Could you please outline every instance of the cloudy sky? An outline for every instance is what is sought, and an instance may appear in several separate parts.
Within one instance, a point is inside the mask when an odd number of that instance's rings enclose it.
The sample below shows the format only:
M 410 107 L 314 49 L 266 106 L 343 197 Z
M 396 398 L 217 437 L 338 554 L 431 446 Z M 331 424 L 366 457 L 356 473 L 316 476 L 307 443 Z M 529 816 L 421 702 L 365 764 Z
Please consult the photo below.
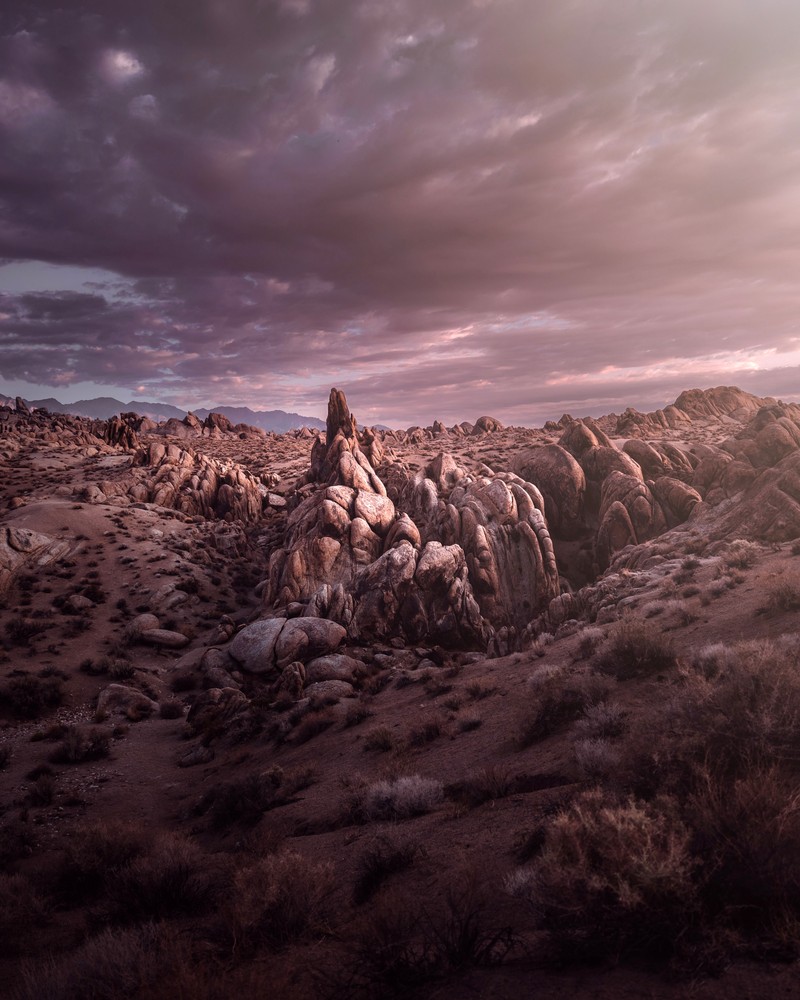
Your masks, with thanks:
M 663 405 L 687 387 L 731 384 L 792 399 L 800 391 L 800 4 L 794 0 L 144 0 L 3 0 L 0 16 L 0 392 L 73 399 L 104 394 L 167 401 L 188 407 L 228 403 L 322 415 L 330 385 L 342 387 L 361 422 L 398 425 L 470 419 L 487 412 L 507 422 L 537 424 L 566 410 L 578 415 Z

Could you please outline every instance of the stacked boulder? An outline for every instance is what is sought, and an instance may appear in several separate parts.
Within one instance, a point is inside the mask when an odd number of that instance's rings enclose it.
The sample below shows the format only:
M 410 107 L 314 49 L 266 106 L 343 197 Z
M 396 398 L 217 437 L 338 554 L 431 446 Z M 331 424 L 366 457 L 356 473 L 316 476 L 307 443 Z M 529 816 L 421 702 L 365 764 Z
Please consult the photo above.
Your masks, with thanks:
M 474 478 L 443 453 L 415 477 L 397 463 L 386 468 L 392 496 L 365 454 L 343 393 L 334 388 L 330 395 L 326 439 L 318 438 L 312 449 L 311 468 L 300 485 L 309 492 L 289 517 L 284 545 L 272 554 L 264 601 L 271 610 L 325 617 L 343 624 L 351 638 L 400 638 L 413 643 L 426 639 L 450 646 L 485 645 L 500 631 L 510 644 L 535 613 L 560 591 L 553 547 L 543 514 L 544 501 L 536 488 L 512 473 Z

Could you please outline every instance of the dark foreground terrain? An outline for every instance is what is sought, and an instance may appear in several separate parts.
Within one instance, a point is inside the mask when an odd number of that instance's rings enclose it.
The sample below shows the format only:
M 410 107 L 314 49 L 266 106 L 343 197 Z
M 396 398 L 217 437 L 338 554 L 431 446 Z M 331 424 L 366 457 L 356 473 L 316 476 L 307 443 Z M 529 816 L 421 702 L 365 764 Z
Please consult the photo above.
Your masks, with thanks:
M 549 997 L 748 998 L 797 995 L 800 942 L 800 407 L 721 388 L 684 393 L 666 410 L 551 423 L 540 429 L 504 428 L 496 420 L 387 432 L 358 428 L 341 393 L 331 392 L 326 435 L 306 429 L 278 436 L 213 415 L 156 425 L 133 414 L 104 421 L 0 407 L 0 994 L 23 999 L 215 998 Z

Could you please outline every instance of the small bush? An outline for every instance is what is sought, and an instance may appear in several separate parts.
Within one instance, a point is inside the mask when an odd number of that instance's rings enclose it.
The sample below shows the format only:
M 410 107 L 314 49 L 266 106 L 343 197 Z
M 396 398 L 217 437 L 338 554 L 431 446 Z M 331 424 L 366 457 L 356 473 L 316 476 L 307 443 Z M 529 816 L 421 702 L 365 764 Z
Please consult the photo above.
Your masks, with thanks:
M 110 736 L 106 731 L 86 730 L 76 726 L 69 726 L 61 743 L 55 749 L 49 758 L 55 763 L 80 763 L 103 758 L 109 756 L 110 750 Z
M 0 956 L 8 958 L 15 955 L 28 944 L 45 921 L 46 910 L 44 902 L 31 883 L 25 876 L 18 874 L 0 874 Z
M 558 954 L 571 959 L 608 960 L 628 953 L 657 954 L 681 938 L 698 905 L 693 876 L 694 863 L 689 850 L 690 832 L 672 812 L 661 812 L 632 799 L 621 803 L 606 798 L 602 792 L 593 789 L 577 798 L 570 807 L 558 814 L 547 827 L 542 850 L 527 874 L 513 876 L 506 886 L 527 901 L 533 910 L 536 924 L 547 931 Z
M 760 547 L 757 543 L 741 539 L 730 542 L 722 558 L 725 565 L 730 568 L 743 569 L 752 567 L 761 551 Z
M 330 728 L 336 721 L 336 715 L 328 709 L 307 713 L 293 733 L 293 742 L 301 745 Z
M 201 815 L 210 810 L 211 825 L 216 829 L 223 829 L 235 823 L 252 826 L 258 822 L 265 812 L 291 802 L 296 792 L 308 787 L 313 782 L 313 772 L 309 770 L 286 772 L 277 765 L 265 771 L 255 773 L 217 786 L 204 796 L 194 811 Z
M 63 700 L 63 686 L 61 680 L 54 676 L 42 678 L 29 674 L 24 674 L 16 677 L 12 677 L 0 691 L 0 702 L 5 704 L 14 717 L 22 719 L 34 719 L 61 704 Z
M 31 639 L 39 633 L 41 629 L 41 625 L 35 621 L 18 616 L 8 621 L 5 626 L 5 632 L 10 642 L 19 645 L 28 645 Z
M 395 741 L 392 733 L 387 727 L 381 726 L 367 732 L 364 738 L 363 747 L 364 751 L 389 752 L 395 747 Z
M 655 627 L 642 621 L 630 618 L 620 623 L 612 633 L 598 660 L 598 668 L 602 671 L 622 679 L 654 675 L 670 669 L 676 665 L 677 660 L 672 642 Z
M 150 851 L 135 858 L 113 875 L 108 881 L 108 892 L 113 915 L 122 922 L 138 922 L 162 919 L 201 912 L 213 901 L 219 890 L 218 881 L 209 866 L 209 858 L 193 842 L 178 834 L 164 834 L 156 839 Z
M 230 902 L 225 909 L 223 918 L 236 951 L 248 952 L 263 944 L 276 948 L 284 947 L 313 931 L 325 930 L 328 900 L 336 885 L 333 866 L 329 863 L 314 863 L 294 852 L 286 852 L 262 858 L 236 873 Z
M 391 875 L 409 868 L 421 851 L 419 845 L 409 841 L 400 842 L 387 836 L 377 836 L 373 840 L 362 853 L 357 864 L 353 896 L 354 903 L 359 906 L 372 898 Z
M 67 904 L 77 904 L 96 895 L 104 890 L 109 880 L 132 861 L 145 853 L 151 841 L 151 835 L 143 828 L 120 822 L 104 822 L 79 827 L 68 840 L 65 853 L 56 876 L 57 890 Z
M 606 739 L 598 737 L 594 737 L 577 741 L 573 747 L 576 761 L 583 777 L 593 781 L 605 778 L 612 774 L 619 765 L 621 757 L 620 751 Z
M 397 997 L 414 996 L 423 984 L 444 974 L 470 967 L 492 965 L 501 962 L 516 944 L 516 939 L 510 927 L 497 925 L 490 916 L 492 908 L 490 895 L 479 887 L 474 877 L 468 875 L 454 881 L 441 898 L 425 901 L 400 892 L 383 894 L 368 915 L 354 925 L 347 943 L 348 956 L 341 982 L 326 969 L 321 975 L 329 986 L 329 995 Z
M 356 821 L 367 822 L 373 820 L 400 820 L 427 813 L 443 800 L 443 786 L 441 782 L 416 775 L 412 775 L 379 781 L 356 790 L 349 804 L 348 812 Z
M 466 779 L 447 786 L 445 790 L 447 797 L 459 803 L 467 808 L 474 808 L 488 801 L 492 801 L 505 797 L 510 794 L 514 786 L 513 781 L 507 771 L 495 766 L 487 766 Z
M 800 610 L 800 579 L 793 577 L 781 579 L 767 588 L 765 609 L 770 612 L 790 612 Z
M 576 735 L 580 738 L 589 739 L 601 738 L 606 739 L 611 739 L 622 736 L 628 728 L 628 712 L 617 703 L 603 701 L 586 707 L 583 714 L 583 718 L 578 720 L 575 726 Z
M 18 992 L 19 1000 L 113 1000 L 134 1000 L 139 997 L 157 995 L 155 991 L 176 964 L 188 964 L 188 957 L 183 946 L 171 938 L 166 928 L 148 924 L 140 928 L 121 930 L 105 930 L 65 957 L 27 966 L 23 971 L 23 982 Z
M 604 700 L 608 695 L 611 686 L 609 681 L 582 669 L 570 672 L 559 669 L 545 669 L 532 676 L 529 682 L 530 693 L 520 712 L 516 740 L 519 748 L 523 749 L 552 734 L 571 722 L 581 717 L 588 707 Z
M 423 746 L 435 740 L 441 735 L 442 731 L 440 723 L 438 719 L 429 719 L 423 723 L 412 728 L 407 735 L 408 746 L 417 747 Z

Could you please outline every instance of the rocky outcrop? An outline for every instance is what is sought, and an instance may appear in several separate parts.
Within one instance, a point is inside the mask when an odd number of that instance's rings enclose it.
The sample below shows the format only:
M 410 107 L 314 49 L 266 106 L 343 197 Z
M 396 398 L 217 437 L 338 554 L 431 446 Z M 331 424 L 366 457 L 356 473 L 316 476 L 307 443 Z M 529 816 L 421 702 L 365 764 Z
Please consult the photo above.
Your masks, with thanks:
M 513 468 L 524 480 L 536 484 L 541 492 L 544 502 L 544 511 L 549 528 L 555 537 L 567 539 L 575 538 L 585 530 L 584 511 L 586 488 L 586 478 L 580 463 L 562 446 L 550 444 L 529 449 L 517 456 Z
M 12 581 L 16 573 L 27 567 L 39 567 L 48 565 L 67 555 L 70 550 L 70 543 L 23 527 L 11 525 L 0 528 L 0 593 L 6 590 Z
M 174 444 L 166 444 L 156 441 L 138 451 L 134 456 L 132 464 L 134 470 L 143 470 L 137 475 L 135 471 L 131 479 L 120 481 L 117 487 L 112 483 L 100 485 L 104 492 L 118 488 L 132 501 L 151 503 L 180 511 L 187 515 L 226 520 L 250 522 L 260 519 L 268 494 L 262 482 L 239 466 L 223 464 L 213 459 L 187 451 Z
M 351 638 L 402 638 L 411 643 L 429 637 L 443 645 L 484 646 L 496 629 L 521 630 L 536 610 L 558 593 L 559 579 L 540 492 L 513 473 L 474 477 L 443 452 L 415 477 L 396 462 L 385 469 L 390 492 L 362 450 L 356 426 L 343 394 L 334 388 L 330 395 L 326 438 L 315 440 L 308 474 L 300 481 L 303 491 L 315 486 L 289 515 L 284 545 L 272 555 L 264 601 L 273 610 L 301 603 L 307 616 L 323 616 L 342 623 Z M 485 419 L 482 433 L 491 432 L 491 422 Z

